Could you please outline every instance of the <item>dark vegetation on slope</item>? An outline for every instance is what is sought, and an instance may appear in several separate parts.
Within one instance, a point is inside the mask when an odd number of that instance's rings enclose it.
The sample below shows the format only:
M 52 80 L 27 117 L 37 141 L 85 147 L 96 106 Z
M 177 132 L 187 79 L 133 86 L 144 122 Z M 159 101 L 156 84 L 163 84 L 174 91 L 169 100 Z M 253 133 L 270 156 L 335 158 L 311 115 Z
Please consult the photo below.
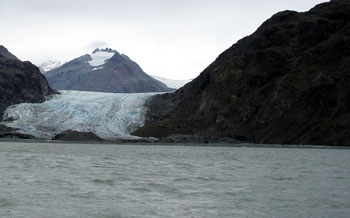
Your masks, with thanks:
M 308 12 L 300 13 L 293 11 L 284 11 L 276 14 L 261 25 L 255 33 L 239 41 L 223 53 L 207 68 L 197 78 L 174 93 L 159 95 L 152 98 L 148 103 L 149 108 L 146 125 L 134 133 L 137 135 L 146 136 L 164 137 L 175 134 L 201 135 L 215 137 L 227 137 L 245 142 L 262 143 L 295 144 L 310 144 L 350 146 L 350 0 L 333 0 L 327 3 L 319 4 Z

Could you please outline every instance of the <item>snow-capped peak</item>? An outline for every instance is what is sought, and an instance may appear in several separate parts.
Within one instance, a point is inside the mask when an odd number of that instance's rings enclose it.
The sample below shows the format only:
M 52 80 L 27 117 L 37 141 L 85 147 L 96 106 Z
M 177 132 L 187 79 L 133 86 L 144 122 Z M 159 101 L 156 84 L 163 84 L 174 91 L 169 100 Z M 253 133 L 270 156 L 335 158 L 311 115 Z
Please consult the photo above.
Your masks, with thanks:
M 115 54 L 117 53 L 117 51 L 110 49 L 112 48 L 98 49 L 98 48 L 93 51 L 94 52 L 90 55 L 92 59 L 92 60 L 88 62 L 90 65 L 96 67 L 102 65 Z
M 63 65 L 64 63 L 60 61 L 55 61 L 51 60 L 49 61 L 48 61 L 39 65 L 38 67 L 42 68 L 45 72 L 47 72 L 54 69 L 59 67 Z
M 103 49 L 97 48 L 91 53 L 101 52 L 116 53 L 117 53 L 117 51 L 110 48 L 103 48 L 105 49 L 101 48 Z

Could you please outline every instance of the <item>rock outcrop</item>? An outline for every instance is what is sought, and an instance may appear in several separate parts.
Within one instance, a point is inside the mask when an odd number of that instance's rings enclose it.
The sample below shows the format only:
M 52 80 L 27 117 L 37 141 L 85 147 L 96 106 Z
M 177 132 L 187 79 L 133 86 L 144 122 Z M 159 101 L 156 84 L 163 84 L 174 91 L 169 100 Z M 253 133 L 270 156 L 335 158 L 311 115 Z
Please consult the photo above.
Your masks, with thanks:
M 136 135 L 162 137 L 174 134 L 207 135 L 233 138 L 240 141 L 258 143 L 327 145 L 350 146 L 350 0 L 333 0 L 316 6 L 307 12 L 284 11 L 276 14 L 264 23 L 251 35 L 242 39 L 220 55 L 212 64 L 201 73 L 199 77 L 175 92 L 156 96 L 151 99 L 148 103 L 149 108 L 147 122 L 144 127 L 135 132 Z
M 169 87 L 148 75 L 141 69 L 139 65 L 123 54 L 121 54 L 114 50 L 106 48 L 101 50 L 97 49 L 91 54 L 87 54 L 66 63 L 59 67 L 45 73 L 45 75 L 51 87 L 58 90 L 67 90 L 90 91 L 102 92 L 125 93 L 159 92 L 167 92 L 175 90 L 170 88 Z
M 28 102 L 35 103 L 42 102 L 45 100 L 45 96 L 52 94 L 56 92 L 50 88 L 44 76 L 40 73 L 39 69 L 28 61 L 23 62 L 21 61 L 7 50 L 6 48 L 0 45 L 0 122 L 2 119 L 3 113 L 8 106 L 20 103 Z
M 95 134 L 91 132 L 82 132 L 70 130 L 67 130 L 56 135 L 52 140 L 72 141 L 96 141 L 101 142 L 106 141 Z

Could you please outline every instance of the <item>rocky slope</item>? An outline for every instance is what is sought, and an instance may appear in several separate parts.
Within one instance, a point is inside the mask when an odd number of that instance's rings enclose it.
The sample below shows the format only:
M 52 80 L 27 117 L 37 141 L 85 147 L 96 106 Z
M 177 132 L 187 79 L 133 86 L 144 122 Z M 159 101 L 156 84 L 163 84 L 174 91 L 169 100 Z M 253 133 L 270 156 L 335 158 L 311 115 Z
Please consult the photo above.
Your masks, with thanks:
M 46 96 L 55 93 L 49 86 L 44 76 L 40 73 L 39 69 L 28 61 L 23 62 L 21 61 L 7 50 L 5 47 L 0 45 L 0 122 L 2 119 L 4 110 L 9 106 L 20 103 L 29 102 L 35 103 L 44 101 Z
M 149 101 L 148 122 L 144 127 L 135 132 L 136 135 L 162 137 L 174 134 L 206 135 L 213 137 L 227 137 L 246 142 L 263 143 L 294 144 L 312 144 L 350 146 L 350 0 L 333 0 L 316 6 L 307 12 L 284 11 L 276 14 L 264 23 L 251 35 L 239 41 L 223 53 L 194 80 L 175 92 L 156 96 Z
M 97 49 L 91 54 L 87 54 L 68 62 L 57 68 L 47 72 L 45 75 L 51 87 L 58 90 L 71 90 L 90 91 L 103 92 L 126 93 L 157 92 L 166 92 L 174 90 L 169 88 L 164 84 L 154 79 L 148 75 L 133 61 L 125 55 L 121 54 L 114 50 L 106 48 L 101 50 Z

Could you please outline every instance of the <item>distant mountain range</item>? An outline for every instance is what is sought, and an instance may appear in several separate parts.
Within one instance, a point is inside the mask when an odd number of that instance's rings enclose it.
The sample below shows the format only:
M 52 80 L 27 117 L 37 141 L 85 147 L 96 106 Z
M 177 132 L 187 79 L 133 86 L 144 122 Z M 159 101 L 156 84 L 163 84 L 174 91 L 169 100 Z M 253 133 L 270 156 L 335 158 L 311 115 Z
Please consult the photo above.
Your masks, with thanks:
M 163 83 L 153 78 L 144 72 L 137 63 L 131 60 L 128 56 L 119 53 L 115 50 L 108 48 L 105 49 L 96 49 L 90 54 L 86 54 L 70 61 L 60 66 L 61 62 L 50 62 L 39 66 L 44 70 L 52 68 L 49 71 L 44 73 L 51 87 L 57 90 L 71 90 L 90 91 L 103 92 L 126 93 L 157 92 L 169 92 L 175 90 L 168 87 Z
M 171 88 L 176 89 L 180 88 L 189 82 L 193 80 L 192 79 L 184 80 L 178 80 L 170 79 L 158 76 L 152 75 L 150 75 L 150 76 L 159 81 L 163 83 L 168 87 Z M 56 61 L 51 60 L 38 65 L 37 65 L 42 73 L 44 74 L 47 72 L 57 68 L 68 62 Z
M 60 61 L 57 61 L 51 60 L 46 62 L 45 62 L 39 65 L 38 66 L 41 72 L 44 73 L 57 68 L 66 63 L 64 63 Z

